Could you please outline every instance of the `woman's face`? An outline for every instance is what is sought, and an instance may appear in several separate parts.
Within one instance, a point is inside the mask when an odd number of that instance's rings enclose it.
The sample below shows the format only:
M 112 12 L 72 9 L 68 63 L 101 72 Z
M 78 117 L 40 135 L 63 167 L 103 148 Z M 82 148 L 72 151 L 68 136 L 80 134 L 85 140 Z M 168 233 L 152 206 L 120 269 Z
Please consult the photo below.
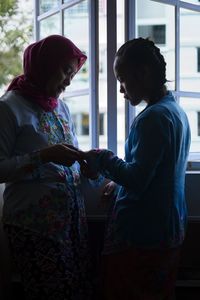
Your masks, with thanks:
M 66 87 L 70 85 L 72 79 L 76 73 L 78 69 L 78 59 L 71 59 L 61 65 L 57 70 L 53 76 L 48 81 L 46 87 L 46 93 L 48 97 L 53 97 L 58 98 L 60 94 L 64 91 Z
M 124 98 L 129 101 L 134 106 L 138 105 L 143 100 L 145 100 L 143 85 L 143 83 L 142 74 L 138 74 L 140 73 L 135 69 L 129 69 L 124 66 L 123 63 L 119 64 L 119 62 L 120 58 L 116 57 L 114 63 L 114 73 L 116 78 L 120 83 L 120 93 L 124 94 Z

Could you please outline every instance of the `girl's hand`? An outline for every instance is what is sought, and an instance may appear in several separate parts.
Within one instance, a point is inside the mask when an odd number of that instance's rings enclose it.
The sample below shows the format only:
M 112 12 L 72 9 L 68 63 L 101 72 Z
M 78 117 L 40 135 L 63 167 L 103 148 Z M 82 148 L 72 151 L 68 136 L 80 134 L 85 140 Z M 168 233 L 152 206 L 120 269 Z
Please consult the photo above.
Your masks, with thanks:
M 99 174 L 98 172 L 94 172 L 90 167 L 86 161 L 82 160 L 80 161 L 79 161 L 81 173 L 84 174 L 82 175 L 90 179 L 94 180 L 98 178 Z
M 101 199 L 101 203 L 104 204 L 106 204 L 112 200 L 116 197 L 115 192 L 115 188 L 116 190 L 117 184 L 114 182 L 112 181 L 105 185 L 105 186 L 102 191 Z
M 82 173 L 87 177 L 92 179 L 96 179 L 98 176 L 99 171 L 99 167 L 97 159 L 99 154 L 99 150 L 91 149 L 93 150 L 85 151 L 87 152 L 80 151 L 80 155 L 82 159 L 79 162 L 81 166 Z
M 91 161 L 96 159 L 97 158 L 99 153 L 101 150 L 92 149 L 88 151 L 81 151 L 82 158 L 87 161 Z

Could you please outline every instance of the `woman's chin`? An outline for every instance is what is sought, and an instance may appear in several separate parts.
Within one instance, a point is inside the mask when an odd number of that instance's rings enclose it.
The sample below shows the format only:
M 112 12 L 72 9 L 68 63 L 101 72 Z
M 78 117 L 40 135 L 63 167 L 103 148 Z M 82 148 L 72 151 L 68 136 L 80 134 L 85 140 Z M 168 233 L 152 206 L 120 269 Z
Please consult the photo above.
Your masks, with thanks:
M 53 96 L 50 96 L 54 98 L 59 98 L 62 92 L 63 91 L 57 91 L 58 92 L 55 92 Z

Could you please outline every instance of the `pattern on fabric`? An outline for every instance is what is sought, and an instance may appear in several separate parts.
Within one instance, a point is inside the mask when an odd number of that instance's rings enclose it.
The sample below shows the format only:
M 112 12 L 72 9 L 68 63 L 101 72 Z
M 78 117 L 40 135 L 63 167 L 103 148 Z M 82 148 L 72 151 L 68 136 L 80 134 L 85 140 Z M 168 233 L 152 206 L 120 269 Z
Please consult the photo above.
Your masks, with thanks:
M 79 241 L 75 226 L 73 226 L 70 235 L 71 240 L 66 242 L 65 244 L 55 243 L 50 239 L 42 237 L 28 230 L 24 230 L 13 226 L 5 226 L 5 230 L 7 233 L 15 264 L 21 275 L 26 297 L 30 300 L 81 300 L 90 300 L 91 299 L 93 289 L 91 277 L 91 269 L 89 257 L 85 247 Z

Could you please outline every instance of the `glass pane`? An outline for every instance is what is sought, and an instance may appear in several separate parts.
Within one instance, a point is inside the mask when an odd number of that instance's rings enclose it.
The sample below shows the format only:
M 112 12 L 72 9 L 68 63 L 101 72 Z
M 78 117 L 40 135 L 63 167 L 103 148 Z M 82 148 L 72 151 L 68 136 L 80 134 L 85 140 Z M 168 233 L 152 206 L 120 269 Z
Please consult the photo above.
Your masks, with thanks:
M 47 37 L 48 35 L 55 34 L 60 34 L 60 21 L 59 14 L 55 14 L 55 15 L 49 17 L 41 21 L 40 22 L 40 37 L 41 39 Z
M 88 5 L 88 1 L 84 1 L 80 3 L 69 8 L 64 10 L 64 35 L 71 40 L 88 56 L 89 50 L 89 24 Z M 89 61 L 88 58 L 84 65 L 75 77 L 72 85 L 67 90 L 70 91 L 80 89 L 84 89 L 89 88 L 89 78 L 88 67 Z
M 147 103 L 145 102 L 143 102 L 141 103 L 135 107 L 135 115 L 137 115 L 146 107 Z
M 55 1 L 49 0 L 40 0 L 39 8 L 40 14 L 44 13 L 52 9 L 58 8 L 60 0 L 53 0 Z
M 125 100 L 123 96 L 119 91 L 120 91 L 120 86 L 118 81 L 117 86 L 117 92 L 118 90 L 117 97 L 117 155 L 122 158 L 124 157 L 125 133 Z M 125 39 L 124 34 L 124 0 L 117 0 L 117 48 L 118 48 L 123 44 Z
M 75 131 L 77 135 L 78 140 L 80 149 L 85 150 L 89 150 L 90 145 L 89 136 L 89 105 L 88 98 L 89 100 L 89 95 L 80 96 L 74 97 L 68 97 L 64 94 L 63 98 L 64 102 L 65 100 L 69 108 L 75 127 Z
M 200 19 L 200 13 L 188 10 L 182 9 L 180 11 L 180 89 L 184 91 L 193 91 L 200 92 L 200 41 L 199 37 Z
M 104 114 L 105 118 L 104 119 L 104 135 L 100 135 L 99 138 L 99 142 L 100 148 L 107 148 L 107 43 L 106 36 L 107 38 L 106 21 L 106 6 L 103 0 L 100 0 L 99 3 L 99 112 L 100 114 Z
M 191 130 L 191 143 L 190 152 L 200 152 L 200 98 L 181 98 L 180 101 L 180 105 L 182 106 L 186 113 L 187 114 Z
M 72 2 L 72 0 L 63 0 L 63 3 L 68 3 Z
M 175 89 L 175 11 L 173 6 L 168 5 L 155 2 L 147 0 L 137 0 L 136 5 L 137 5 L 136 30 L 136 36 L 138 37 L 149 38 L 160 48 L 161 52 L 164 56 L 165 60 L 167 64 L 166 69 L 166 76 L 169 81 L 167 85 L 169 89 Z

